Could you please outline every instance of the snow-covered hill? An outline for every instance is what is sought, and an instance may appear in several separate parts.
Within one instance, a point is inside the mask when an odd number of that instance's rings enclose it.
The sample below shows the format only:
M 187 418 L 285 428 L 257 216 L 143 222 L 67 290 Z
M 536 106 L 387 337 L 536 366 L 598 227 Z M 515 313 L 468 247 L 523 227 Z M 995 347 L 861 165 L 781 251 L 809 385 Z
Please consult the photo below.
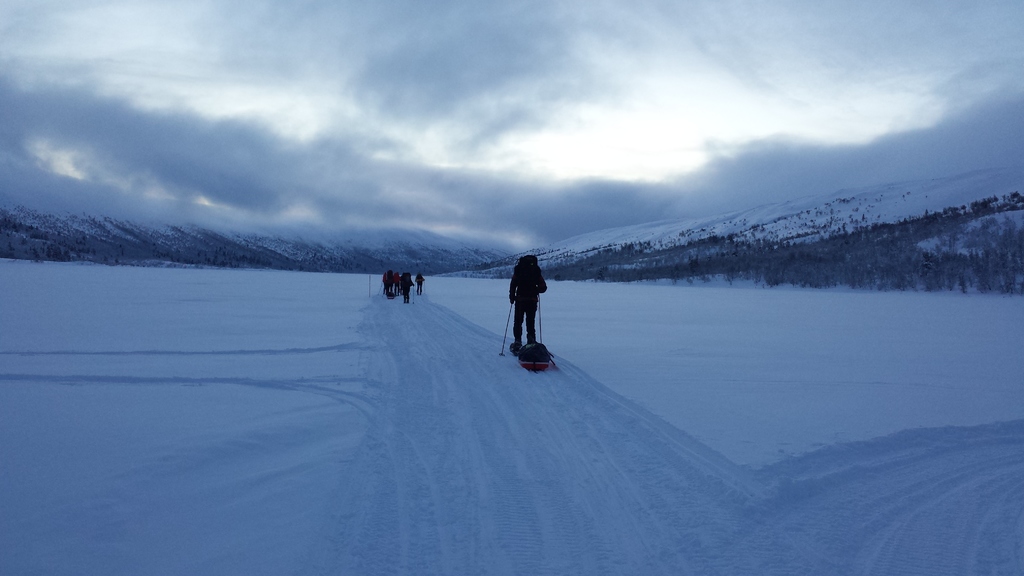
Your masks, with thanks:
M 90 261 L 109 264 L 160 265 L 170 264 L 221 267 L 265 268 L 314 271 L 380 273 L 390 268 L 433 274 L 472 267 L 504 255 L 500 251 L 478 247 L 422 231 L 360 231 L 346 235 L 308 234 L 264 234 L 217 231 L 196 226 L 174 226 L 159 224 L 144 224 L 105 217 L 44 213 L 18 206 L 8 209 L 0 208 L 0 257 L 58 261 Z
M 778 242 L 799 240 L 807 242 L 881 223 L 892 223 L 953 207 L 969 207 L 971 203 L 982 199 L 1024 191 L 1024 167 L 977 171 L 938 179 L 893 183 L 857 189 L 846 189 L 828 194 L 761 206 L 747 210 L 713 217 L 664 221 L 599 231 L 578 236 L 533 250 L 543 263 L 562 264 L 578 260 L 592 254 L 629 245 L 645 247 L 649 249 L 665 249 L 716 236 L 723 237 L 735 235 L 736 240 Z

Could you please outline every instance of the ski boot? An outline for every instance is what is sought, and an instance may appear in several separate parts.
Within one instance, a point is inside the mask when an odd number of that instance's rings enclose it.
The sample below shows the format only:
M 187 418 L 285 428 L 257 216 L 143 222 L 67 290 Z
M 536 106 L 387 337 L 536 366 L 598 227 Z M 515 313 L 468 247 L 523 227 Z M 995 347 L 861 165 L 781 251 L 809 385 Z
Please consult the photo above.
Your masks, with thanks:
M 520 340 L 516 340 L 510 345 L 509 350 L 513 356 L 518 356 L 519 353 L 523 345 Z

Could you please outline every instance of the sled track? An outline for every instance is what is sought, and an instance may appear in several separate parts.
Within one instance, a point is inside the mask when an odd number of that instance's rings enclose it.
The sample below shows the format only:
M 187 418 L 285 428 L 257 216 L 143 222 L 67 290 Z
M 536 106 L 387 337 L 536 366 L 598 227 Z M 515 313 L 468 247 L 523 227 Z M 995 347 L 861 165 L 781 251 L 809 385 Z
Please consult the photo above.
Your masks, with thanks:
M 498 356 L 501 339 L 422 297 L 413 305 L 383 300 L 371 302 L 361 331 L 371 344 L 364 357 L 367 376 L 377 413 L 371 416 L 367 436 L 348 477 L 355 489 L 345 503 L 333 549 L 312 572 L 327 574 L 339 569 L 364 574 L 618 574 L 638 570 L 648 574 L 702 573 L 685 552 L 687 547 L 714 533 L 730 534 L 731 512 L 721 506 L 742 498 L 738 486 L 750 485 L 749 473 L 710 452 L 694 458 L 691 441 L 563 362 L 561 370 L 536 375 L 520 368 L 512 358 Z
M 360 329 L 369 346 L 361 352 L 369 406 L 367 435 L 346 475 L 333 524 L 306 574 L 405 574 L 1020 574 L 1024 519 L 1024 423 L 965 429 L 914 432 L 864 444 L 830 448 L 754 472 L 736 465 L 597 382 L 559 357 L 558 369 L 537 375 L 521 369 L 512 358 L 498 356 L 500 337 L 421 297 L 411 305 L 382 299 L 371 301 Z

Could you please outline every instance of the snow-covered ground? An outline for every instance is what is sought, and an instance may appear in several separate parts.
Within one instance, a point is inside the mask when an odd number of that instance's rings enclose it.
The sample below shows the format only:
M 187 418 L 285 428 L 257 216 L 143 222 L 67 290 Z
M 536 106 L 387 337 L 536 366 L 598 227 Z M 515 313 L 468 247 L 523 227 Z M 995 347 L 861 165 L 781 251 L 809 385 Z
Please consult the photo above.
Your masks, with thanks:
M 752 287 L 552 283 L 541 304 L 542 337 L 556 355 L 558 370 L 533 375 L 500 355 L 508 309 L 506 281 L 428 277 L 425 295 L 408 304 L 379 297 L 375 280 L 360 276 L 247 271 L 118 268 L 0 261 L 0 574 L 417 574 L 1024 574 L 1024 306 L 1019 298 L 974 295 L 761 289 Z

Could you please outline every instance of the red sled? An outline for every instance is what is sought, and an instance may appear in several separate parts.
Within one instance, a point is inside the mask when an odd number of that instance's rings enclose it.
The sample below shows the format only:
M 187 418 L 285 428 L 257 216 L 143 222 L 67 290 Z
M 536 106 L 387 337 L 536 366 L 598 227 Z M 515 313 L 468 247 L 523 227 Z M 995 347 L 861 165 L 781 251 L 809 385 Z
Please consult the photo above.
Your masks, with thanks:
M 520 361 L 520 366 L 528 370 L 536 372 L 544 371 L 548 369 L 551 363 L 549 362 L 530 362 Z
M 519 350 L 517 355 L 520 366 L 528 370 L 536 372 L 543 371 L 549 368 L 552 363 L 551 355 L 544 345 L 540 343 L 528 343 Z

